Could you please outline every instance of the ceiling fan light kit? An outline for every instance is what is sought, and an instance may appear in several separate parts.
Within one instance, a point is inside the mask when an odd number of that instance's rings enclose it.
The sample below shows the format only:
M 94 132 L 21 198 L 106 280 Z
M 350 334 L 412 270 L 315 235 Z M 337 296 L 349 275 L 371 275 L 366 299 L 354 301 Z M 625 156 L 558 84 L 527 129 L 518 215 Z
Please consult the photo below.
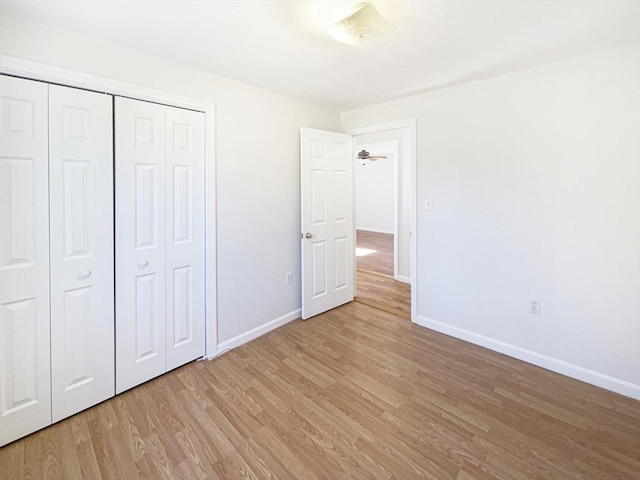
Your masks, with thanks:
M 358 152 L 357 157 L 363 167 L 366 163 L 366 161 L 375 161 L 379 159 L 386 159 L 387 157 L 388 156 L 381 155 L 373 156 L 367 151 L 363 149 L 362 151 Z

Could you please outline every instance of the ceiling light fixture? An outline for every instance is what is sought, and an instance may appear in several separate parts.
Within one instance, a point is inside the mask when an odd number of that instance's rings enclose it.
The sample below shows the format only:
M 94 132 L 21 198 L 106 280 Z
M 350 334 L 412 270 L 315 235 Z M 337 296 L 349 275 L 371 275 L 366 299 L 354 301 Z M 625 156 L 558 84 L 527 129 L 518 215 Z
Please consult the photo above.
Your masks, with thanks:
M 369 3 L 362 3 L 357 5 L 355 13 L 335 23 L 326 30 L 326 33 L 336 40 L 343 43 L 355 46 L 366 42 L 373 38 L 387 33 L 397 28 L 388 21 Z

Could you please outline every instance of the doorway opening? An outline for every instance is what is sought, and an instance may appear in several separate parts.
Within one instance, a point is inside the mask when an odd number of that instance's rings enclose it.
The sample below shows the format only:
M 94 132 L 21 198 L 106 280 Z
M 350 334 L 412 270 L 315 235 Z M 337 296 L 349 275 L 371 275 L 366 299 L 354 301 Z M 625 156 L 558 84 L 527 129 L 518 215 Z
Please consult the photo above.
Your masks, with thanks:
M 408 126 L 403 128 L 388 128 L 382 126 L 348 132 L 353 134 L 354 152 L 365 152 L 356 158 L 354 170 L 355 176 L 355 301 L 410 320 L 412 316 L 411 277 L 413 262 L 411 257 L 412 245 L 411 233 L 412 229 L 411 189 L 412 183 L 412 157 L 413 153 L 412 132 Z

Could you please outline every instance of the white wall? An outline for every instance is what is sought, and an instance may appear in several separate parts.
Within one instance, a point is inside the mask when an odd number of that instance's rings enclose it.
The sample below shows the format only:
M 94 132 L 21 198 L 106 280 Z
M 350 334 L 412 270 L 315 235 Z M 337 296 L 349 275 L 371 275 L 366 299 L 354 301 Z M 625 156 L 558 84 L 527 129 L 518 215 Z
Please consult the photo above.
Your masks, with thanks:
M 417 302 L 421 323 L 624 393 L 640 398 L 640 47 L 634 44 L 454 87 L 342 113 L 343 130 L 417 117 L 417 202 L 420 207 L 425 197 L 433 198 L 433 211 L 417 210 Z M 542 316 L 528 314 L 528 298 L 541 299 Z
M 367 144 L 358 144 L 358 137 L 354 137 L 354 151 L 358 152 L 365 148 L 371 155 L 383 155 L 388 157 L 374 161 L 356 162 L 356 229 L 384 233 L 393 234 L 395 229 L 395 191 L 394 187 L 395 175 L 395 165 L 397 153 L 397 146 L 377 143 Z
M 225 341 L 300 308 L 299 128 L 303 126 L 331 130 L 339 130 L 339 115 L 335 111 L 192 69 L 135 51 L 56 28 L 37 24 L 4 14 L 0 18 L 0 54 L 49 64 L 141 85 L 178 94 L 216 101 L 216 131 L 218 254 L 218 341 Z M 285 285 L 285 271 L 293 271 L 294 285 Z

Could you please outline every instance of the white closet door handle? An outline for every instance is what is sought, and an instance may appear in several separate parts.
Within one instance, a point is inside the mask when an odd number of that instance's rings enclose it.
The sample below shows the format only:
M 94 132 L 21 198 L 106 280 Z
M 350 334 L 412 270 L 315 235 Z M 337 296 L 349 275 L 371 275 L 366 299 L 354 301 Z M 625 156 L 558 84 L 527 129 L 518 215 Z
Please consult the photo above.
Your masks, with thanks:
M 91 270 L 87 269 L 88 270 L 85 270 L 79 274 L 79 278 L 82 279 L 86 279 L 90 277 L 92 273 Z
M 138 263 L 138 267 L 141 269 L 145 268 L 149 265 L 149 261 L 147 260 L 143 260 L 142 262 Z

